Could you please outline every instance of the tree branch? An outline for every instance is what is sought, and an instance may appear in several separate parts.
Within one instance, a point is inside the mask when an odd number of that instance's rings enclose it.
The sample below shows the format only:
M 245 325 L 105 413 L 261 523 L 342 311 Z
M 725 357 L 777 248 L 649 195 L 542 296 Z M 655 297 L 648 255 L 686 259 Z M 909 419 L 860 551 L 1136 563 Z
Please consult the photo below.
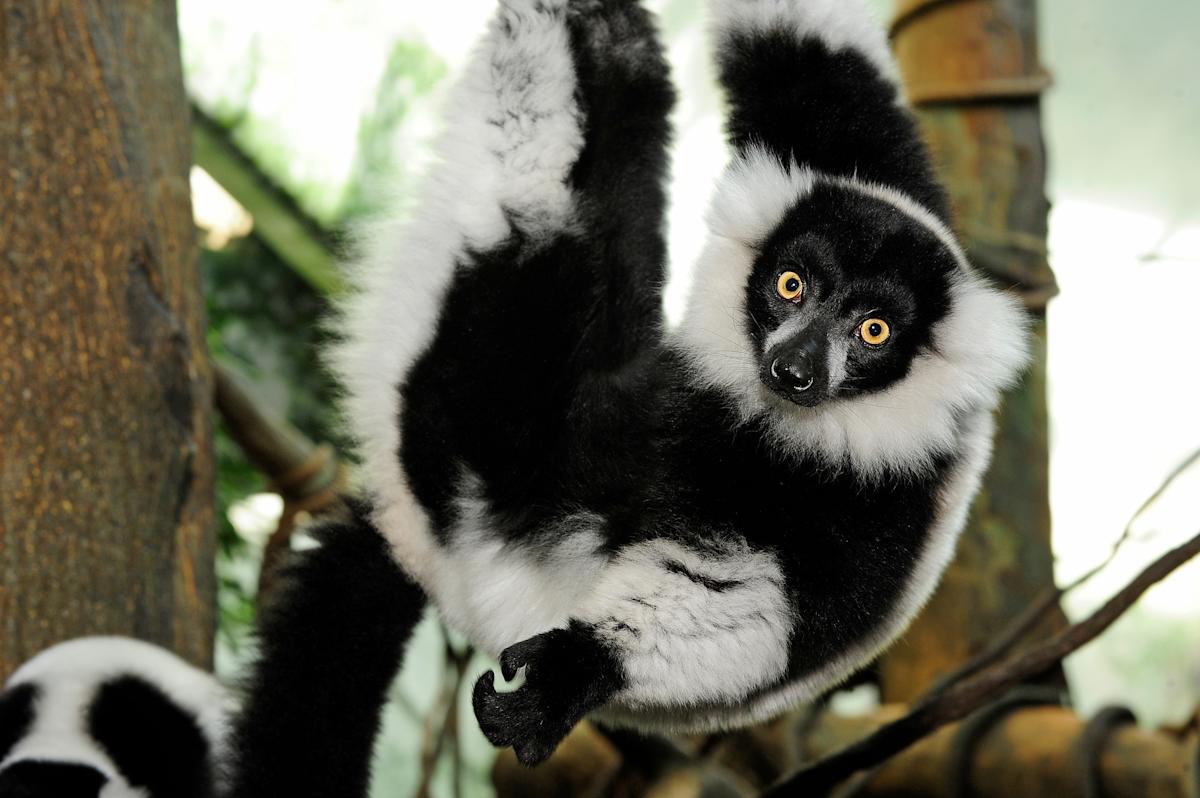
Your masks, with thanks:
M 1176 480 L 1200 460 L 1200 449 L 1197 449 L 1177 464 L 1129 518 L 1121 534 L 1113 544 L 1107 556 L 1098 564 L 1065 586 L 1049 589 L 1040 594 L 1026 609 L 994 638 L 985 649 L 939 679 L 916 703 L 928 701 L 951 685 L 976 673 L 1004 657 L 1019 642 L 1035 629 L 1057 606 L 1064 595 L 1078 588 L 1109 566 L 1116 558 L 1126 543 L 1133 538 L 1134 526 L 1147 510 L 1161 498 Z
M 295 199 L 273 181 L 233 142 L 227 130 L 193 103 L 191 132 L 194 162 L 206 171 L 251 214 L 254 224 L 254 234 L 270 247 L 287 264 L 314 288 L 325 296 L 335 295 L 344 289 L 343 280 L 335 265 L 333 237 L 299 207 Z
M 429 798 L 437 764 L 443 753 L 448 747 L 454 760 L 451 771 L 452 785 L 452 795 L 460 795 L 461 771 L 461 753 L 458 747 L 458 702 L 473 649 L 469 647 L 462 651 L 457 650 L 444 626 L 442 631 L 446 659 L 441 693 L 438 700 L 426 718 L 421 753 L 421 778 L 415 794 L 416 798 Z
M 793 795 L 823 795 L 854 773 L 883 761 L 945 724 L 960 719 L 986 704 L 1006 689 L 1039 674 L 1100 635 L 1153 585 L 1200 553 L 1199 533 L 1192 539 L 1158 558 L 1092 615 L 1007 661 L 994 665 L 919 702 L 909 713 L 859 741 L 806 767 L 765 792 L 763 798 L 781 798 Z
M 277 527 L 264 548 L 259 583 L 260 594 L 269 589 L 275 566 L 288 547 L 297 516 L 300 512 L 319 513 L 337 506 L 344 481 L 343 469 L 331 446 L 314 444 L 303 433 L 280 418 L 254 396 L 245 379 L 232 366 L 213 360 L 215 392 L 214 401 L 229 433 L 253 465 L 271 480 L 270 488 L 281 496 L 286 504 Z

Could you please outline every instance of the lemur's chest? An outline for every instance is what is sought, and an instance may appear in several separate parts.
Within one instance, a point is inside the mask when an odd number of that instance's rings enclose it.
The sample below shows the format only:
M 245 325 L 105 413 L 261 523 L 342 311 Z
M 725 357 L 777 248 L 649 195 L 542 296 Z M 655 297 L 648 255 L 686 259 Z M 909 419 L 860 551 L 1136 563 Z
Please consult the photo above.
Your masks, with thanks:
M 889 564 L 900 572 L 919 555 L 929 530 L 936 524 L 944 506 L 937 498 L 955 466 L 948 457 L 924 474 L 889 474 L 867 479 L 848 468 L 832 468 L 817 458 L 763 456 L 764 443 L 752 429 L 743 429 L 721 444 L 719 457 L 679 445 L 674 453 L 675 484 L 688 486 L 673 497 L 678 515 L 705 523 L 709 528 L 730 530 L 756 548 L 774 551 L 792 582 L 856 585 L 858 574 L 886 569 Z

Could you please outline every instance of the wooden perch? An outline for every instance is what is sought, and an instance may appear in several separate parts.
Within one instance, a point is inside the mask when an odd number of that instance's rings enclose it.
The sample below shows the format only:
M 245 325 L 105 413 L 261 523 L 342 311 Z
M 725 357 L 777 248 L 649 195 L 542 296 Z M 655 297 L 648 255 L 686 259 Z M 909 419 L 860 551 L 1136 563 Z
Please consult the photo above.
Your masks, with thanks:
M 340 491 L 344 485 L 344 471 L 331 446 L 314 444 L 301 432 L 276 415 L 255 398 L 245 379 L 229 365 L 214 361 L 215 403 L 230 434 L 253 465 L 270 479 L 271 488 L 284 499 L 284 509 L 277 528 L 266 544 L 260 574 L 260 595 L 267 589 L 274 568 L 281 554 L 287 550 L 298 515 L 303 512 L 316 513 L 328 511 L 338 505 Z
M 975 798 L 1060 798 L 1064 796 L 1105 796 L 1109 798 L 1182 798 L 1189 795 L 1189 746 L 1181 739 L 1165 732 L 1142 729 L 1132 722 L 1096 728 L 1066 708 L 1055 706 L 1024 707 L 995 719 L 968 748 L 961 745 L 964 724 L 950 724 L 882 765 L 869 780 L 850 791 L 854 798 L 879 798 L 883 796 L 916 795 L 938 798 L 969 794 Z M 905 715 L 903 705 L 888 705 L 867 716 L 849 718 L 823 713 L 803 742 L 804 754 L 811 758 L 823 757 Z M 954 774 L 961 767 L 968 793 L 957 792 Z M 1093 760 L 1098 768 L 1094 780 L 1089 774 L 1089 765 Z M 1089 739 L 1089 727 L 1098 729 L 1103 733 Z M 1097 783 L 1103 785 L 1103 792 L 1094 791 Z

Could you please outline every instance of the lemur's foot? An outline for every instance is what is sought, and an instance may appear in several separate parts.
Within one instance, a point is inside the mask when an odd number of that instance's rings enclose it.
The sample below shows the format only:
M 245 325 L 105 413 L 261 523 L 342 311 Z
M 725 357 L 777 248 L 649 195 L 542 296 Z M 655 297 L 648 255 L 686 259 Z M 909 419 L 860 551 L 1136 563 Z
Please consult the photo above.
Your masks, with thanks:
M 587 630 L 573 625 L 570 629 L 553 630 L 518 643 L 504 650 L 500 658 L 501 671 L 506 680 L 513 680 L 524 667 L 524 683 L 511 692 L 498 692 L 495 687 L 493 671 L 486 672 L 477 680 L 473 693 L 474 710 L 482 731 L 491 743 L 499 747 L 512 746 L 519 761 L 526 766 L 536 765 L 550 756 L 561 741 L 586 714 L 606 701 L 619 688 L 620 670 L 612 654 L 599 645 Z

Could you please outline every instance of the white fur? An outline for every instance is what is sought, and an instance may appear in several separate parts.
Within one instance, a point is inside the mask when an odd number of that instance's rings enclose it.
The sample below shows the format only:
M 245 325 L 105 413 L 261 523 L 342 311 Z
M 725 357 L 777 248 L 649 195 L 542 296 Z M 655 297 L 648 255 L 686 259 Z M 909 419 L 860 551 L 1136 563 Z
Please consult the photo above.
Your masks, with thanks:
M 225 760 L 227 728 L 235 707 L 231 695 L 210 675 L 190 665 L 169 652 L 145 642 L 122 637 L 89 637 L 63 642 L 44 651 L 20 667 L 7 682 L 7 689 L 33 683 L 40 689 L 33 726 L 0 764 L 0 770 L 21 761 L 40 760 L 93 766 L 111 781 L 101 794 L 102 798 L 138 798 L 146 792 L 130 788 L 109 757 L 88 734 L 85 726 L 87 710 L 102 683 L 116 677 L 133 674 L 163 691 L 174 703 L 194 716 L 208 741 L 214 762 Z
M 764 390 L 756 389 L 757 396 L 745 396 L 747 403 L 772 406 L 765 416 L 778 445 L 788 450 L 819 453 L 833 465 L 848 461 L 859 476 L 868 479 L 880 476 L 886 468 L 919 473 L 930 468 L 936 455 L 955 452 L 960 444 L 956 434 L 957 416 L 965 412 L 994 409 L 1003 390 L 1010 387 L 1027 361 L 1026 326 L 1022 310 L 1013 299 L 987 286 L 979 277 L 963 273 L 951 288 L 951 310 L 934 329 L 934 346 L 916 357 L 907 376 L 884 390 L 856 397 L 835 400 L 815 408 L 804 408 L 779 400 Z
M 711 236 L 697 261 L 685 316 L 672 337 L 690 357 L 706 382 L 735 391 L 740 387 L 759 385 L 757 360 L 744 326 L 745 289 L 760 245 L 794 205 L 813 190 L 817 177 L 809 168 L 783 168 L 776 157 L 764 148 L 750 147 L 732 161 L 718 182 L 707 218 Z
M 786 320 L 768 335 L 763 344 L 763 351 L 769 351 L 782 342 L 800 334 L 808 325 L 808 320 L 799 316 L 795 316 Z
M 788 211 L 816 185 L 817 175 L 810 167 L 793 164 L 788 168 L 784 167 L 777 156 L 763 146 L 752 146 L 743 150 L 728 166 L 718 182 L 707 217 L 708 224 L 713 237 L 728 239 L 755 250 L 773 230 Z
M 773 556 L 742 543 L 725 542 L 723 550 L 699 552 L 664 538 L 626 547 L 606 570 L 576 617 L 596 625 L 598 635 L 618 646 L 629 685 L 614 698 L 616 706 L 634 709 L 668 702 L 684 706 L 735 700 L 778 678 L 785 670 L 788 658 L 787 644 L 791 625 L 781 572 Z M 723 590 L 716 591 L 666 567 L 669 561 L 680 564 L 693 574 L 729 584 Z
M 477 477 L 468 476 L 459 488 L 457 500 L 457 522 L 449 533 L 449 545 L 440 550 L 428 586 L 445 620 L 489 654 L 497 657 L 504 648 L 550 629 L 565 627 L 576 609 L 593 588 L 609 557 L 601 553 L 604 539 L 600 531 L 604 520 L 593 513 L 574 513 L 537 532 L 537 540 L 510 544 L 494 534 Z
M 964 412 L 994 408 L 1001 391 L 1011 386 L 1027 361 L 1027 322 L 1017 300 L 992 288 L 968 269 L 966 258 L 950 231 L 931 213 L 898 190 L 846 178 L 828 178 L 794 164 L 787 168 L 769 153 L 752 149 L 736 160 L 716 190 L 710 240 L 700 258 L 687 313 L 672 341 L 696 365 L 699 383 L 726 392 L 744 418 L 764 417 L 780 450 L 817 454 L 836 466 L 848 462 L 864 480 L 879 476 L 888 468 L 912 472 L 927 471 L 936 456 L 956 449 L 956 417 Z M 951 284 L 951 310 L 933 331 L 933 347 L 917 356 L 908 375 L 887 389 L 862 396 L 837 399 L 815 408 L 799 407 L 772 394 L 758 379 L 758 359 L 744 326 L 744 293 L 760 243 L 791 207 L 824 180 L 888 203 L 932 231 L 963 268 Z M 762 198 L 752 209 L 740 199 L 751 186 L 777 193 L 773 199 Z
M 569 226 L 575 204 L 565 181 L 583 143 L 574 95 L 576 83 L 564 20 L 565 0 L 505 0 L 450 98 L 437 151 L 438 158 L 409 220 L 364 233 L 364 254 L 355 268 L 353 293 L 343 309 L 345 339 L 331 360 L 346 391 L 344 411 L 363 458 L 362 474 L 376 502 L 376 521 L 389 537 L 399 561 L 417 581 L 427 585 L 437 567 L 437 553 L 427 517 L 413 497 L 398 461 L 400 402 L 397 388 L 434 336 L 438 314 L 455 266 L 468 251 L 491 248 L 510 234 L 509 220 L 532 239 Z
M 881 25 L 863 0 L 710 0 L 710 12 L 714 33 L 743 32 L 753 33 L 774 30 L 793 31 L 798 39 L 809 37 L 818 38 L 833 52 L 850 49 L 860 53 L 887 79 L 899 87 L 899 73 Z

